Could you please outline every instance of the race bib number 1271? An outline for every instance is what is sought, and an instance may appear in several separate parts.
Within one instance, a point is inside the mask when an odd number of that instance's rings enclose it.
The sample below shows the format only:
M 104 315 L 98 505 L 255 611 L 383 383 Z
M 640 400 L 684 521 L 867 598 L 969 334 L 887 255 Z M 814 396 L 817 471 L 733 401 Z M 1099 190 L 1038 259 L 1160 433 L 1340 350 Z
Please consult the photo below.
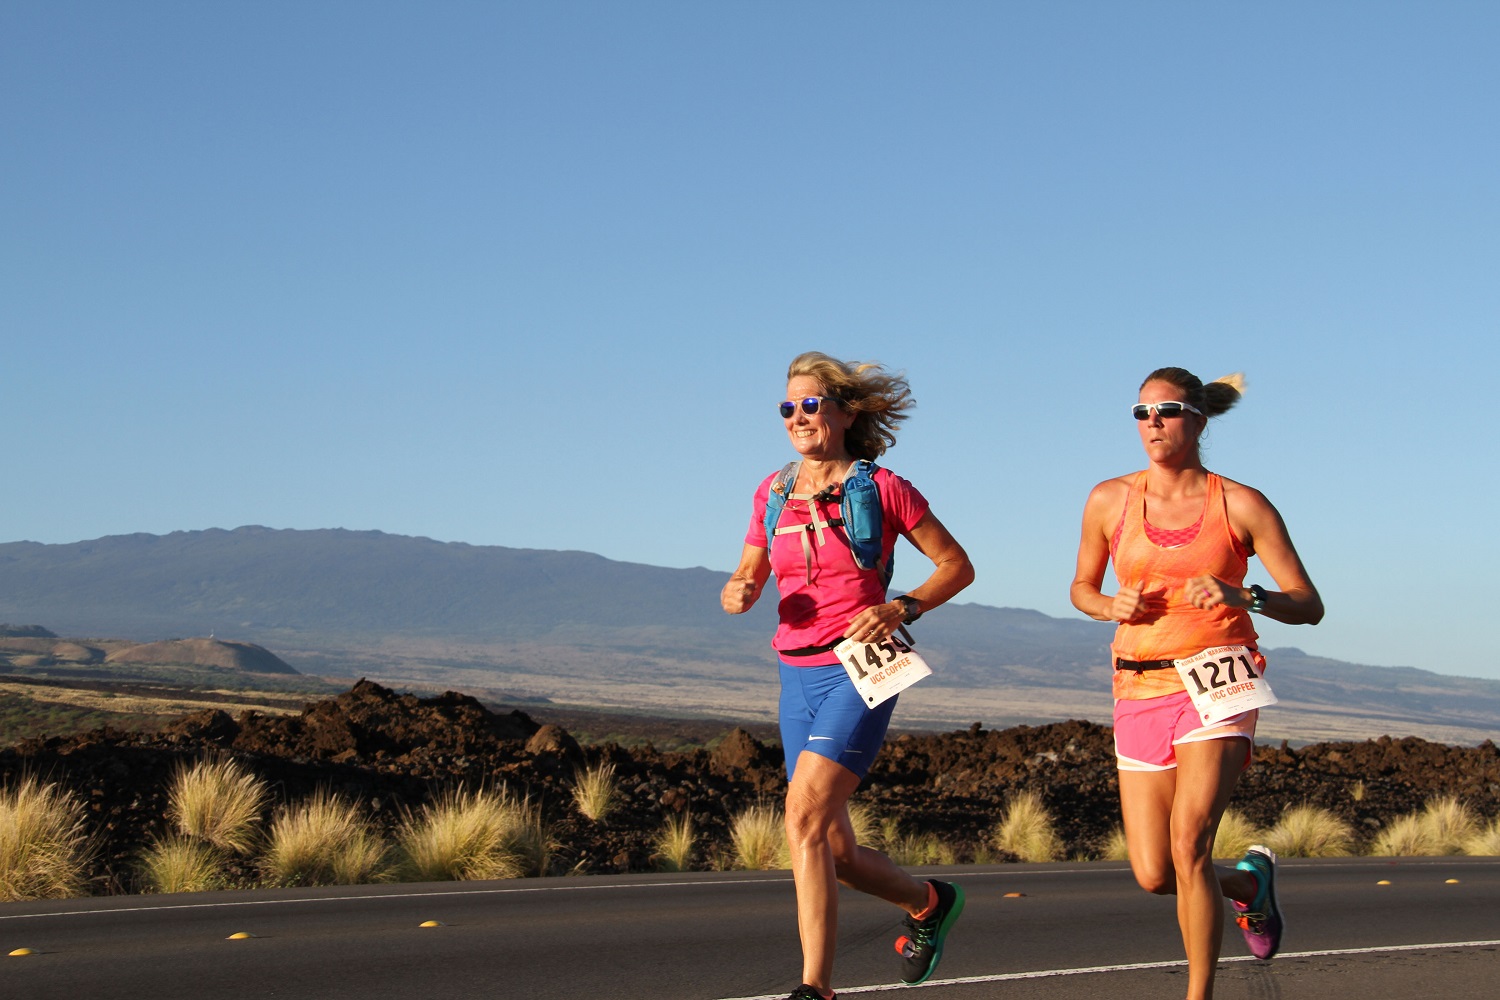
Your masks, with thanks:
M 1175 661 L 1176 668 L 1204 725 L 1210 726 L 1241 713 L 1276 703 L 1278 699 L 1262 675 L 1256 671 L 1253 652 L 1244 645 L 1228 645 L 1207 649 L 1196 655 Z
M 887 640 L 876 643 L 865 643 L 850 639 L 843 640 L 834 650 L 868 709 L 875 707 L 924 678 L 931 675 L 932 671 L 921 657 L 899 638 L 893 635 Z

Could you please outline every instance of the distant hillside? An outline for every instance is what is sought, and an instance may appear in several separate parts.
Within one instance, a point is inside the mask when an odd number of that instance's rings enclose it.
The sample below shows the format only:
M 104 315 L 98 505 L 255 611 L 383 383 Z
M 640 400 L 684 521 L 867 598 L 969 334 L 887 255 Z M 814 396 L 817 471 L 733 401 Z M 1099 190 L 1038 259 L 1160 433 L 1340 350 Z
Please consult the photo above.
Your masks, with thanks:
M 185 667 L 253 674 L 298 674 L 293 668 L 274 654 L 259 645 L 206 638 L 171 640 L 144 644 L 121 640 L 78 640 L 24 636 L 0 636 L 0 667 L 28 669 L 55 667 L 76 668 L 100 665 L 164 666 Z
M 43 623 L 61 635 L 118 635 L 141 641 L 214 633 L 254 639 L 305 673 L 455 688 L 514 703 L 540 700 L 673 713 L 764 719 L 774 713 L 769 638 L 774 629 L 775 602 L 767 599 L 745 616 L 724 616 L 717 598 L 727 574 L 700 568 L 681 570 L 618 562 L 584 552 L 514 549 L 345 530 L 294 531 L 247 528 L 117 536 L 59 546 L 24 542 L 0 544 L 0 620 Z M 903 698 L 902 717 L 909 725 L 1008 724 L 1070 718 L 1108 719 L 1108 624 L 974 604 L 954 604 L 918 624 L 916 638 L 938 673 Z M 1417 670 L 1351 665 L 1289 649 L 1268 651 L 1281 704 L 1263 720 L 1262 734 L 1331 739 L 1410 734 L 1451 742 L 1477 742 L 1500 731 L 1500 683 Z

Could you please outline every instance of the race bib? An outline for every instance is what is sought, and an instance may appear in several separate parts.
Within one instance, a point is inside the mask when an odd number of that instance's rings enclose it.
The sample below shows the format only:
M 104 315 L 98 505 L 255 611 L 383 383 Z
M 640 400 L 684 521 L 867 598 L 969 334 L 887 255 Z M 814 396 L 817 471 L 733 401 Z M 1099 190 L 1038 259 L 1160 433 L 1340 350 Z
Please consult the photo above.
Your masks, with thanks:
M 1207 649 L 1191 657 L 1175 660 L 1175 666 L 1204 725 L 1210 726 L 1241 713 L 1276 703 L 1278 699 L 1263 676 L 1256 671 L 1253 653 L 1248 647 L 1241 645 L 1227 645 Z
M 873 708 L 933 673 L 923 659 L 905 642 L 895 635 L 879 643 L 865 643 L 850 639 L 843 640 L 834 650 L 867 707 Z

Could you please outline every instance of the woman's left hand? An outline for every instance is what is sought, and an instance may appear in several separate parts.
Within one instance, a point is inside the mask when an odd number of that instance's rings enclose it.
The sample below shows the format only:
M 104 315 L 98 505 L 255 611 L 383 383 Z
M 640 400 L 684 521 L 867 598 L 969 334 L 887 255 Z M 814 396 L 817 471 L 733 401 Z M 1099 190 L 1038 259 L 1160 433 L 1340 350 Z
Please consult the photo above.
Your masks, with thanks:
M 1243 588 L 1233 586 L 1211 575 L 1206 574 L 1189 579 L 1184 586 L 1186 598 L 1194 607 L 1205 610 L 1218 606 L 1237 608 L 1248 608 L 1251 602 Z
M 879 642 L 889 638 L 903 622 L 906 613 L 905 604 L 893 601 L 884 604 L 868 607 L 857 614 L 851 621 L 849 626 L 844 633 L 844 637 L 867 643 Z

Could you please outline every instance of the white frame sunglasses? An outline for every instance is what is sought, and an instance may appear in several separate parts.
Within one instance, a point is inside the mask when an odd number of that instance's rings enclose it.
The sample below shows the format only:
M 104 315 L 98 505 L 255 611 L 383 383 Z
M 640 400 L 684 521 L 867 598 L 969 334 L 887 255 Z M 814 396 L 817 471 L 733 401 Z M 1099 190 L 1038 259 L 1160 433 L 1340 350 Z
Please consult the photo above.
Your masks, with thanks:
M 1138 421 L 1146 421 L 1153 413 L 1164 419 L 1174 419 L 1182 416 L 1185 410 L 1204 417 L 1202 412 L 1190 404 L 1179 401 L 1162 401 L 1157 403 L 1149 404 L 1138 403 L 1133 405 L 1131 411 L 1134 418 Z M 1170 411 L 1166 409 L 1171 407 L 1177 408 Z

